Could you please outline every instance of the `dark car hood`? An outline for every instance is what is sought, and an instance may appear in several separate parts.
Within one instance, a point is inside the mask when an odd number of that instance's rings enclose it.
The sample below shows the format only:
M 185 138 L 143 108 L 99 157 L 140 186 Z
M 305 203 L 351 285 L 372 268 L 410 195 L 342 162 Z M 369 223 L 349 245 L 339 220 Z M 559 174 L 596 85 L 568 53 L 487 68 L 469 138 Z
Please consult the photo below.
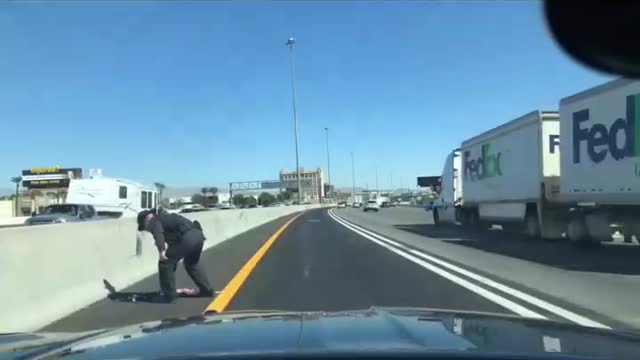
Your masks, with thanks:
M 75 334 L 19 334 L 0 336 L 0 358 L 65 355 L 71 358 L 144 358 L 177 357 L 193 355 L 243 356 L 256 355 L 346 355 L 361 354 L 378 355 L 390 353 L 437 355 L 456 353 L 494 355 L 534 355 L 538 358 L 552 357 L 559 354 L 601 358 L 636 359 L 640 353 L 640 335 L 583 327 L 546 321 L 487 314 L 400 308 L 373 308 L 363 311 L 325 312 L 237 312 L 151 322 L 114 329 Z

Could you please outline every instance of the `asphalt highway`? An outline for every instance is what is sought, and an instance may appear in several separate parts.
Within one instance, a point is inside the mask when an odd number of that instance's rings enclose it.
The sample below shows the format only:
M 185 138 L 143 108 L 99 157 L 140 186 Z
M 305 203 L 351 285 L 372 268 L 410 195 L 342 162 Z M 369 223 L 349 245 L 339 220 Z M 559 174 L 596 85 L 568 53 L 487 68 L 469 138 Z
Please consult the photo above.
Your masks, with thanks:
M 431 224 L 430 214 L 420 209 L 393 208 L 367 214 L 358 209 L 317 209 L 281 218 L 253 229 L 208 249 L 200 259 L 211 281 L 220 293 L 216 298 L 180 298 L 174 304 L 160 304 L 143 301 L 121 302 L 107 298 L 91 305 L 45 327 L 43 331 L 78 331 L 119 326 L 166 318 L 197 316 L 206 311 L 276 310 L 325 311 L 365 309 L 375 306 L 400 306 L 497 313 L 562 321 L 597 327 L 634 327 L 633 319 L 625 321 L 619 307 L 597 307 L 599 303 L 581 302 L 554 289 L 566 282 L 580 285 L 582 271 L 560 269 L 552 264 L 537 264 L 513 252 L 498 252 L 496 242 L 491 252 L 484 248 L 487 237 L 509 249 L 512 242 L 526 249 L 542 248 L 548 252 L 548 244 L 533 244 L 501 234 L 469 235 L 455 229 L 435 230 Z M 157 276 L 151 276 L 128 288 L 116 290 L 128 293 L 144 293 L 158 290 Z M 193 287 L 183 268 L 179 267 L 177 274 L 178 287 Z M 580 287 L 575 293 L 588 291 Z M 538 286 L 538 282 L 551 285 Z M 594 294 L 603 290 L 596 288 Z

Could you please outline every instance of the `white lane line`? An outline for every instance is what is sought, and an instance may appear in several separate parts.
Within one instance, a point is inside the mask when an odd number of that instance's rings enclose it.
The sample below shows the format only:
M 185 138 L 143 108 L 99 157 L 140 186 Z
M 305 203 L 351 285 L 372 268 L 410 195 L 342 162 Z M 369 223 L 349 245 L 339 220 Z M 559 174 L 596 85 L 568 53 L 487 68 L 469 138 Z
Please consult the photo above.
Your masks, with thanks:
M 543 315 L 528 309 L 516 303 L 501 296 L 491 292 L 470 282 L 440 268 L 403 251 L 399 250 L 345 222 L 329 211 L 329 215 L 337 222 L 342 225 L 364 237 L 393 252 L 421 266 L 426 269 L 459 285 L 497 304 L 521 316 L 532 318 L 547 319 Z
M 508 294 L 533 305 L 544 309 L 561 317 L 581 325 L 586 326 L 607 329 L 611 329 L 611 327 L 565 309 L 525 293 L 464 269 L 414 249 L 409 248 L 404 245 L 374 233 L 359 226 L 340 218 L 341 220 L 358 229 L 389 244 L 396 246 L 412 254 L 434 263 L 493 288 Z

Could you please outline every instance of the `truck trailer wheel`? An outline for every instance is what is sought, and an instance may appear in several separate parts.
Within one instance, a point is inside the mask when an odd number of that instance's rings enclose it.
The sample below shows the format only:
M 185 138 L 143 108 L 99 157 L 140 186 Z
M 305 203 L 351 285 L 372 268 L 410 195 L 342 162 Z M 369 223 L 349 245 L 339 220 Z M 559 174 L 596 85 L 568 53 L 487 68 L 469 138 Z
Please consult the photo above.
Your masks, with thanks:
M 594 244 L 594 242 L 591 238 L 589 234 L 585 219 L 583 215 L 579 214 L 572 217 L 569 222 L 567 228 L 567 237 L 571 243 L 577 246 L 586 246 Z
M 434 208 L 432 212 L 433 219 L 434 223 L 434 226 L 440 226 L 439 214 L 437 208 Z
M 525 230 L 526 236 L 530 239 L 536 239 L 540 237 L 540 228 L 538 216 L 536 209 L 530 208 L 527 212 L 525 219 Z
M 465 217 L 466 221 L 462 223 L 468 228 L 474 230 L 476 230 L 480 228 L 480 219 L 478 209 L 472 208 L 467 211 Z

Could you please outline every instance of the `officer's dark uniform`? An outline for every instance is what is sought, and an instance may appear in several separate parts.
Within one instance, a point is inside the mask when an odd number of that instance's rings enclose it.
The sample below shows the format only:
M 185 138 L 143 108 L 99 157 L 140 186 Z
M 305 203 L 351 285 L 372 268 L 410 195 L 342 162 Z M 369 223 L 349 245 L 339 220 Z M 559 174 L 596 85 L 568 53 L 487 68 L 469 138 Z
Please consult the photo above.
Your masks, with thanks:
M 158 211 L 153 210 L 142 211 L 138 216 L 138 231 L 147 230 L 153 235 L 156 246 L 160 252 L 166 250 L 165 254 L 168 260 L 158 262 L 158 268 L 160 287 L 167 300 L 172 300 L 176 297 L 175 271 L 178 262 L 183 259 L 185 270 L 200 290 L 200 294 L 209 296 L 213 294 L 206 275 L 199 265 L 199 261 L 205 237 L 202 231 L 190 220 L 177 214 L 171 214 L 164 211 Z M 156 215 L 145 225 L 144 218 L 151 212 Z

